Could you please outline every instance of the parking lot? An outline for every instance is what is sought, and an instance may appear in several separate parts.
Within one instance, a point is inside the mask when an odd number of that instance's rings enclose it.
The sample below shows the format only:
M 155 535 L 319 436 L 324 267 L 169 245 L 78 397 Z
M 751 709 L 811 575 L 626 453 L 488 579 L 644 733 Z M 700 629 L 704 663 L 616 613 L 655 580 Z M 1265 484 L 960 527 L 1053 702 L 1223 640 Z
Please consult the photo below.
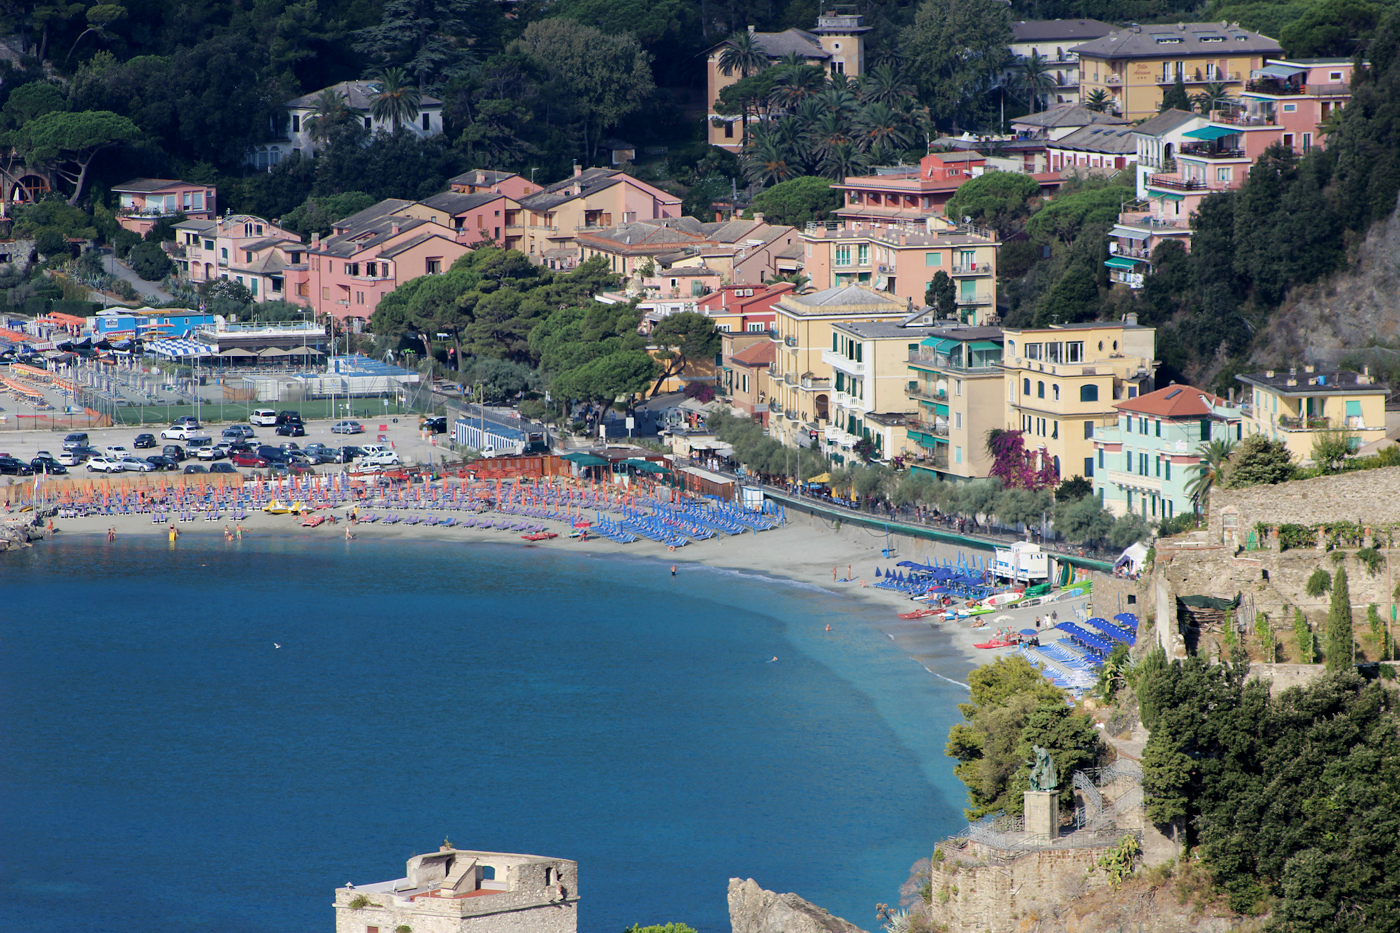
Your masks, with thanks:
M 286 442 L 293 442 L 303 449 L 312 443 L 321 443 L 328 447 L 357 446 L 367 443 L 385 443 L 395 450 L 404 464 L 431 464 L 454 458 L 449 446 L 449 437 L 443 434 L 424 440 L 418 431 L 419 417 L 415 415 L 360 420 L 366 431 L 360 435 L 333 434 L 330 429 L 337 421 L 328 419 L 310 421 L 305 424 L 305 437 L 285 437 L 276 435 L 273 427 L 253 426 L 252 444 L 278 446 Z M 101 450 L 111 446 L 123 446 L 133 455 L 143 458 L 160 453 L 163 445 L 169 443 L 187 446 L 183 441 L 160 439 L 161 426 L 119 426 L 87 430 L 89 446 Z M 66 431 L 7 431 L 0 434 L 0 455 L 12 456 L 27 464 L 43 450 L 56 457 L 62 453 Z M 134 449 L 133 442 L 140 433 L 155 434 L 156 446 L 150 449 Z M 204 422 L 201 434 L 219 441 L 223 429 L 230 425 Z M 334 472 L 345 468 L 340 464 L 323 464 L 313 468 L 318 472 Z M 69 476 L 86 477 L 88 473 L 82 465 L 69 469 Z M 190 459 L 183 464 L 200 463 L 207 467 L 210 462 Z M 14 476 L 5 476 L 2 480 L 11 484 L 19 480 Z

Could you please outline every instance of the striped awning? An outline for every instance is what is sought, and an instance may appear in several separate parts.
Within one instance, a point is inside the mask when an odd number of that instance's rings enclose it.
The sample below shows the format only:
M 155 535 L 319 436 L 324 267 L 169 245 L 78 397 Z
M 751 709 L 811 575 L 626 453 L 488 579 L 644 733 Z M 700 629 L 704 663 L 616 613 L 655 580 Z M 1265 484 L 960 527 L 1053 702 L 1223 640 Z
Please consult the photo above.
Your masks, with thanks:
M 147 345 L 147 350 L 157 355 L 171 358 L 198 357 L 214 355 L 214 350 L 209 345 L 193 340 L 179 338 L 174 339 L 150 341 Z

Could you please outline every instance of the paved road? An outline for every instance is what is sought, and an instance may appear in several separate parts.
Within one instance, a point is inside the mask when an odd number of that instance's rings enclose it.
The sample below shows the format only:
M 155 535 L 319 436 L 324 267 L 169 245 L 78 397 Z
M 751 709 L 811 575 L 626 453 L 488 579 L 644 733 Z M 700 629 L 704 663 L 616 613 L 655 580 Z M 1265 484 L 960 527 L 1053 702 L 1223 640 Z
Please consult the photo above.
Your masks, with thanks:
M 110 273 L 130 283 L 148 304 L 159 304 L 172 301 L 174 297 L 162 289 L 156 283 L 148 282 L 140 278 L 128 265 L 114 257 L 110 249 L 103 249 L 104 259 L 104 268 Z M 108 303 L 111 299 L 98 292 L 91 292 L 91 300 Z

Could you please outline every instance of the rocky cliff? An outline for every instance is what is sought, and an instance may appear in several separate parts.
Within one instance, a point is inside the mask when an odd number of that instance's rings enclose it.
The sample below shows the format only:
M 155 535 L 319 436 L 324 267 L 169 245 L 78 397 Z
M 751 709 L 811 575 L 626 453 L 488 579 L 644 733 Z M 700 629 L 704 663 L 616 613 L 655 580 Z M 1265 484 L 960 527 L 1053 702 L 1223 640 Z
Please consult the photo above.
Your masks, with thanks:
M 742 880 L 733 877 L 729 882 L 728 901 L 733 933 L 865 933 L 861 929 L 792 893 L 780 894 L 762 889 L 753 879 Z
M 1400 211 L 1383 224 L 1373 227 L 1355 252 L 1353 266 L 1320 283 L 1295 290 L 1261 335 L 1253 361 L 1262 366 L 1276 366 L 1291 363 L 1336 364 L 1348 351 L 1376 343 L 1400 345 L 1400 318 L 1395 309 L 1395 296 L 1400 290 Z

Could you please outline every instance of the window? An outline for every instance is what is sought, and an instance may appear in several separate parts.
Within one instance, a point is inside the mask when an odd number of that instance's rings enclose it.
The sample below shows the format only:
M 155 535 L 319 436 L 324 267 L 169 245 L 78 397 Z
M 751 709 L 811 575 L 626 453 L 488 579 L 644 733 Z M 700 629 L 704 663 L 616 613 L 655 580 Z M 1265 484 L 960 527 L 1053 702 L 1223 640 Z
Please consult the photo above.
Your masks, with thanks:
M 1097 453 L 1098 461 L 1098 465 L 1101 469 L 1104 465 L 1104 450 L 1100 448 Z
M 368 116 L 364 118 L 364 126 L 367 130 L 372 128 L 372 118 Z
M 1228 182 L 1232 181 L 1233 172 L 1233 168 L 1228 166 L 1217 167 L 1217 181 L 1224 182 Z
M 1053 401 L 1059 402 L 1060 398 L 1060 390 L 1058 384 L 1052 384 L 1052 389 Z
M 732 121 L 726 121 L 724 125 L 724 138 L 731 139 L 734 137 L 734 130 Z
M 1133 470 L 1133 455 L 1132 451 L 1128 450 L 1125 453 L 1125 471 L 1131 473 Z
M 227 261 L 228 257 L 228 248 L 220 248 L 221 259 Z
M 1064 345 L 1065 350 L 1064 355 L 1064 362 L 1069 363 L 1081 363 L 1084 359 L 1084 347 L 1083 342 L 1069 342 Z
M 1159 438 L 1162 436 L 1162 423 L 1160 419 L 1155 420 L 1155 436 Z
M 272 292 L 279 293 L 283 291 L 284 285 L 284 278 L 281 276 L 270 276 L 270 288 Z
M 858 265 L 868 265 L 870 262 L 870 248 L 868 244 L 858 244 Z
M 1083 435 L 1085 439 L 1092 439 L 1094 435 L 1094 421 L 1083 421 Z
M 430 258 L 425 261 L 426 274 L 435 275 L 441 273 L 441 258 Z
M 214 240 L 208 239 L 203 241 L 203 248 L 211 251 L 215 248 L 215 244 Z
M 1037 381 L 1037 396 L 1040 400 L 1045 398 L 1045 383 L 1042 381 Z
M 1038 343 L 1027 343 L 1025 346 L 1025 358 L 1031 360 L 1038 360 L 1042 358 L 1042 344 Z
M 962 424 L 962 412 L 955 412 L 955 429 L 961 430 L 963 425 Z
M 954 391 L 955 396 L 960 397 L 962 396 L 962 383 L 960 379 L 958 380 L 954 380 L 955 393 Z
M 422 116 L 422 129 L 425 131 L 431 131 L 431 118 L 429 114 L 425 113 Z
M 1146 453 L 1139 453 L 1139 474 L 1143 476 L 1149 475 L 1148 470 L 1147 457 Z
M 963 461 L 962 456 L 962 446 L 955 446 L 955 453 L 954 462 L 960 465 Z
M 236 282 L 241 285 L 245 282 L 243 278 L 240 274 L 239 276 L 235 276 Z
M 1049 362 L 1057 364 L 1061 362 L 1061 358 L 1062 344 L 1057 343 L 1048 343 L 1045 345 L 1046 353 L 1046 358 Z
M 290 251 L 290 263 L 293 265 L 299 265 L 302 261 L 302 253 L 299 251 Z
M 832 349 L 833 353 L 839 352 L 839 337 L 837 333 L 833 330 L 832 337 Z
M 1202 419 L 1200 423 L 1200 441 L 1210 441 L 1210 421 L 1207 419 Z
M 1294 134 L 1289 133 L 1283 134 L 1282 141 L 1284 146 L 1288 148 L 1294 148 Z
M 1097 385 L 1088 384 L 1080 386 L 1080 402 L 1098 402 L 1098 389 Z
M 835 265 L 840 266 L 849 266 L 851 263 L 850 245 L 837 245 L 835 249 Z
M 745 329 L 749 332 L 762 332 L 766 330 L 765 325 L 761 323 L 748 322 Z
M 1297 106 L 1296 104 L 1287 103 L 1289 104 L 1284 104 L 1282 108 L 1285 113 L 1291 113 L 1296 112 Z
M 1085 478 L 1092 478 L 1094 475 L 1094 460 L 1092 456 L 1084 458 L 1084 474 Z
M 291 130 L 294 134 L 300 132 L 300 115 L 294 114 L 291 117 Z
M 259 279 L 255 277 L 250 277 L 249 282 L 249 289 L 252 296 L 256 298 L 258 294 L 258 287 Z
M 1170 460 L 1166 460 L 1164 466 L 1165 475 L 1165 479 L 1169 481 L 1171 480 L 1171 467 L 1172 463 Z
M 1312 142 L 1312 133 L 1303 133 L 1302 150 L 1306 152 L 1310 151 Z
M 1052 422 L 1052 428 L 1051 439 L 1058 439 L 1058 420 Z
M 1023 381 L 1023 396 L 1029 397 L 1031 393 L 1030 381 L 1027 377 Z
M 1163 462 L 1159 459 L 1154 459 L 1154 466 L 1156 475 L 1159 479 L 1161 476 L 1161 464 Z
M 926 267 L 936 267 L 941 265 L 941 254 L 936 252 L 927 252 L 925 255 L 925 263 Z

